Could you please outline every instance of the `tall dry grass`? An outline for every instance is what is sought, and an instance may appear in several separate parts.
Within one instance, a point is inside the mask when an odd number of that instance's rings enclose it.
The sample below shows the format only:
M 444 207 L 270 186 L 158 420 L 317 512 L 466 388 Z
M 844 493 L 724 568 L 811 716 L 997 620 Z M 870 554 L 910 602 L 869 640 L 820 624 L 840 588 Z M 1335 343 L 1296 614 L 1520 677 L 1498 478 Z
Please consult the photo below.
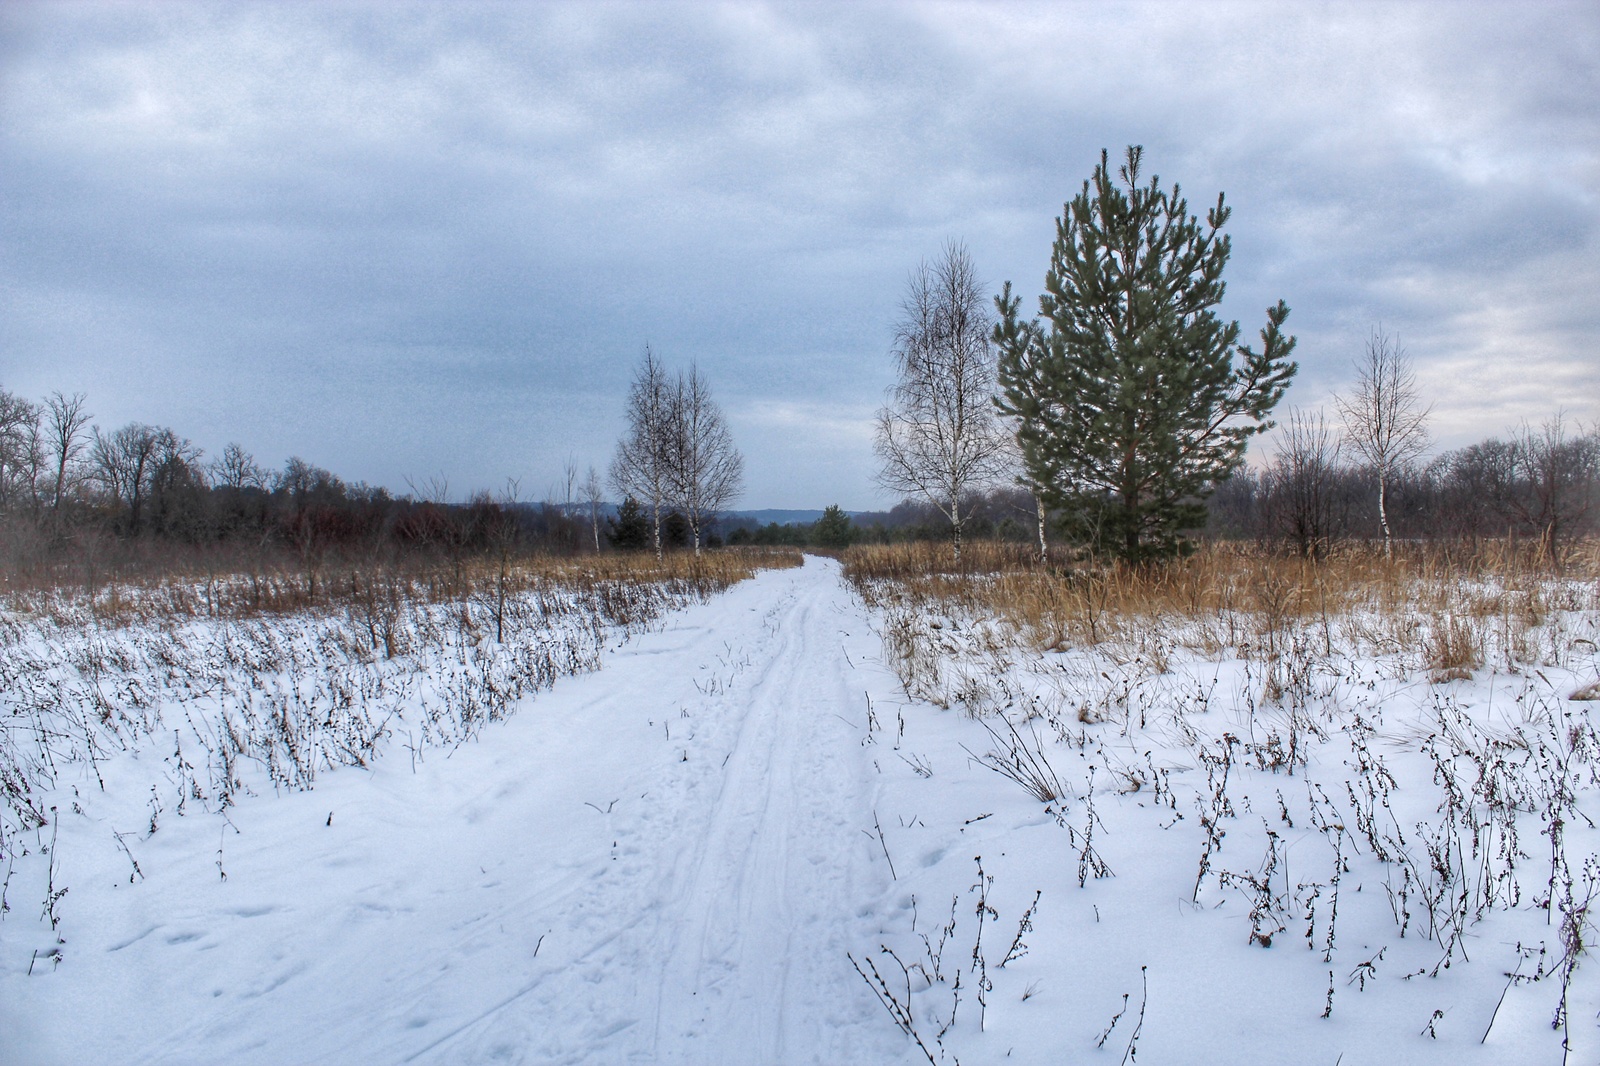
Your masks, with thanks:
M 491 597 L 501 599 L 564 589 L 604 597 L 610 589 L 633 584 L 671 584 L 707 597 L 747 578 L 760 569 L 799 566 L 804 559 L 796 548 L 727 548 L 699 555 L 675 551 L 658 560 L 653 553 L 613 553 L 591 556 L 530 555 L 504 559 L 489 557 L 396 561 L 377 557 L 330 562 L 312 571 L 294 565 L 258 565 L 221 569 L 185 567 L 113 577 L 103 581 L 11 582 L 0 594 L 0 613 L 20 619 L 39 617 L 64 621 L 89 616 L 105 627 L 200 618 L 242 620 L 265 616 L 331 612 L 380 613 L 401 604 L 437 604 Z
M 1276 659 L 1291 641 L 1311 642 L 1322 654 L 1408 652 L 1440 681 L 1460 677 L 1497 658 L 1509 666 L 1547 661 L 1553 653 L 1547 622 L 1554 613 L 1600 611 L 1600 541 L 1581 544 L 1559 575 L 1543 565 L 1533 545 L 1483 541 L 1471 546 L 1402 545 L 1389 558 L 1376 546 L 1345 544 L 1318 561 L 1241 544 L 1207 543 L 1192 557 L 1159 566 L 1084 563 L 1068 566 L 1041 564 L 1036 554 L 1019 545 L 971 543 L 958 563 L 938 544 L 854 546 L 843 554 L 846 576 L 870 605 L 887 608 L 908 625 L 890 627 L 906 662 L 918 661 L 911 618 L 927 608 L 997 624 L 1035 651 L 1052 651 L 1124 641 L 1159 664 L 1165 650 L 1183 646 L 1210 655 L 1228 648 L 1243 656 Z

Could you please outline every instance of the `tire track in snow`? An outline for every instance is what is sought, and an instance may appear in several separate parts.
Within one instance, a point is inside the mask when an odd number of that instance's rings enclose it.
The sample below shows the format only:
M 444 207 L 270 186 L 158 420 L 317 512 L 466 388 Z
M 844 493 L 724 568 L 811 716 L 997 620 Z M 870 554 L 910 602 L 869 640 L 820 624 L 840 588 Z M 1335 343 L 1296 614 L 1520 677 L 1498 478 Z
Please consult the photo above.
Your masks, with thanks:
M 782 1060 L 782 1011 L 789 944 L 788 857 L 795 783 L 783 723 L 782 693 L 797 682 L 796 628 L 804 628 L 809 604 L 802 602 L 781 622 L 779 649 L 754 687 L 743 713 L 737 742 L 730 753 L 712 815 L 666 918 L 673 926 L 663 964 L 655 1029 L 656 1049 L 663 1061 L 675 1061 L 680 1048 L 696 1046 L 710 1033 L 719 1034 L 726 1043 L 751 1050 L 766 1062 Z
M 841 1019 L 835 1016 L 840 991 L 850 991 L 846 936 L 865 864 L 859 830 L 869 811 L 859 739 L 837 716 L 847 668 L 828 606 L 837 603 L 837 584 L 807 583 L 777 621 L 778 644 L 759 675 L 727 711 L 740 716 L 738 739 L 728 757 L 712 813 L 663 919 L 671 928 L 661 968 L 653 1057 L 661 1062 L 812 1062 L 832 1043 Z
M 879 897 L 886 876 L 861 831 L 871 823 L 872 782 L 859 731 L 839 715 L 861 713 L 861 687 L 840 645 L 840 619 L 867 628 L 832 563 L 812 558 L 803 570 L 783 572 L 763 624 L 707 632 L 671 653 L 679 680 L 710 656 L 724 665 L 706 696 L 689 700 L 694 738 L 683 747 L 689 761 L 673 760 L 647 777 L 646 800 L 616 827 L 619 861 L 598 872 L 585 891 L 566 893 L 558 909 L 539 918 L 576 949 L 550 955 L 544 971 L 501 1002 L 410 1057 L 419 1061 L 743 1063 L 897 1062 L 903 1050 L 850 969 L 844 952 L 855 945 L 865 902 Z M 747 664 L 726 679 L 728 662 Z

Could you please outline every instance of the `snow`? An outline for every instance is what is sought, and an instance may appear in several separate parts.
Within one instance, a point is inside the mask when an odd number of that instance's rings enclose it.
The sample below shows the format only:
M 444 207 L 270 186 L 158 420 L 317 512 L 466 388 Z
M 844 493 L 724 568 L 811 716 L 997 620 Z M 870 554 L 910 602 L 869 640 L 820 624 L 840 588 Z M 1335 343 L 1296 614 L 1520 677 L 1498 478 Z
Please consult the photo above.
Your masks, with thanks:
M 599 673 L 565 679 L 469 744 L 424 750 L 414 769 L 407 752 L 393 749 L 370 769 L 321 773 L 313 790 L 243 798 L 223 818 L 193 811 L 127 841 L 146 877 L 129 884 L 129 860 L 106 841 L 148 817 L 136 788 L 129 809 L 105 815 L 91 777 L 77 784 L 89 814 L 60 818 L 64 962 L 28 976 L 32 898 L 13 884 L 1 993 L 11 1062 L 594 1062 L 896 1061 L 905 1049 L 849 968 L 846 951 L 872 932 L 871 906 L 888 877 L 860 831 L 874 788 L 858 725 L 864 703 L 845 644 L 872 655 L 877 642 L 831 564 L 814 560 L 803 570 L 768 571 L 609 653 Z
M 1266 764 L 1267 735 L 1309 728 L 1282 705 L 1254 704 L 1261 682 L 1244 659 L 1170 652 L 1164 673 L 1090 649 L 1029 656 L 958 614 L 938 620 L 939 662 L 913 699 L 892 667 L 887 614 L 866 608 L 829 560 L 809 556 L 803 568 L 767 571 L 605 649 L 599 669 L 524 695 L 462 743 L 408 746 L 422 689 L 400 686 L 380 758 L 316 774 L 311 789 L 277 788 L 259 768 L 226 810 L 193 802 L 180 814 L 162 732 L 98 765 L 76 764 L 44 801 L 58 812 L 16 863 L 0 934 L 0 1053 L 4 1062 L 848 1063 L 1124 1061 L 1130 1050 L 1147 1062 L 1561 1063 L 1557 978 L 1508 983 L 1524 945 L 1561 955 L 1557 911 L 1536 908 L 1551 854 L 1532 807 L 1520 817 L 1520 902 L 1473 921 L 1445 967 L 1413 894 L 1413 928 L 1400 938 L 1385 882 L 1399 878 L 1352 822 L 1360 744 L 1394 771 L 1393 823 L 1420 854 L 1412 824 L 1440 820 L 1425 737 L 1453 720 L 1464 744 L 1537 737 L 1542 715 L 1577 714 L 1575 669 L 1434 685 L 1378 657 L 1345 661 L 1309 687 L 1303 709 L 1324 733 L 1298 768 Z M 991 769 L 1008 719 L 1048 762 L 1070 795 L 1046 804 Z M 1600 1058 L 1599 993 L 1586 960 L 1574 970 L 1570 1014 L 1574 1062 Z M 1196 890 L 1205 804 L 1217 795 L 1200 754 L 1230 761 L 1224 836 Z M 1252 940 L 1252 891 L 1238 879 L 1264 872 L 1274 847 L 1278 930 L 1269 949 Z M 1573 818 L 1565 841 L 1577 881 L 1597 833 Z M 40 906 L 51 884 L 67 886 L 54 932 Z M 919 1046 L 898 1028 L 883 1000 L 906 1004 Z M 1342 856 L 1335 935 L 1328 944 L 1334 873 Z M 1585 783 L 1577 807 L 1599 814 Z

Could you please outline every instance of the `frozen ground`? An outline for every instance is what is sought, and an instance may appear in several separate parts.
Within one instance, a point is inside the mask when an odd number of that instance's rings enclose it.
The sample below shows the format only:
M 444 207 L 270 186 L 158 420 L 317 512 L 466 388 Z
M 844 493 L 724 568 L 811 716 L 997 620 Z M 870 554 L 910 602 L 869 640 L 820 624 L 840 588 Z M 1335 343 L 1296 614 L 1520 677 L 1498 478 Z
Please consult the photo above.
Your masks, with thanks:
M 1593 738 L 1579 704 L 1562 700 L 1573 671 L 1433 685 L 1379 660 L 1344 662 L 1269 707 L 1243 659 L 1174 656 L 1164 671 L 1070 654 L 1023 658 L 966 618 L 939 619 L 933 681 L 913 700 L 885 659 L 885 616 L 867 611 L 827 559 L 763 573 L 604 652 L 600 671 L 563 679 L 458 746 L 409 746 L 401 704 L 378 759 L 318 775 L 311 790 L 273 789 L 262 769 L 224 815 L 174 807 L 170 754 L 156 741 L 102 760 L 103 792 L 86 764 L 43 798 L 58 814 L 15 867 L 0 933 L 0 1060 L 21 1063 L 609 1062 L 726 1063 L 1106 1062 L 1559 1063 L 1562 930 L 1532 753 L 1548 723 L 1570 792 L 1562 859 L 1579 902 L 1595 883 Z M 1416 823 L 1439 824 L 1438 758 L 1423 749 L 1443 727 L 1458 734 L 1464 810 L 1475 804 L 1472 752 L 1508 766 L 1497 780 L 1529 794 L 1483 810 L 1485 857 L 1459 850 L 1467 815 L 1448 821 L 1467 907 L 1420 901 L 1432 854 Z M 1568 972 L 1571 1062 L 1600 1059 L 1592 959 Z M 1046 804 L 993 769 L 1019 741 L 1049 763 L 1064 797 Z M 1386 807 L 1368 796 L 1381 761 L 1396 783 Z M 1273 763 L 1271 737 L 1303 744 L 1299 761 Z M 1378 860 L 1374 841 L 1413 856 Z M 50 928 L 49 886 L 65 886 Z M 1397 899 L 1412 912 L 1402 937 Z

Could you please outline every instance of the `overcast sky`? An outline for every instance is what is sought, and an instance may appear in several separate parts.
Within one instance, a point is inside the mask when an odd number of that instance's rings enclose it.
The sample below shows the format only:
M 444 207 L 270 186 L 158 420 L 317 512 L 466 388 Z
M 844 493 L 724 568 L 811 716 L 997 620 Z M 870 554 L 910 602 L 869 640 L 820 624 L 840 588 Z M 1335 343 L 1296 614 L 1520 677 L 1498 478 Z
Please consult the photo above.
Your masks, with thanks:
M 1276 299 L 1288 302 L 1302 370 L 1285 403 L 1317 408 L 1352 380 L 1351 360 L 1379 322 L 1414 358 L 1441 448 L 1553 416 L 1600 419 L 1600 4 L 1577 4 L 729 5 L 28 3 L 0 2 L 0 386 L 36 400 L 53 390 L 86 392 L 99 425 L 167 424 L 214 455 L 236 440 L 273 468 L 295 454 L 346 477 L 405 490 L 406 480 L 446 475 L 454 495 L 520 478 L 524 495 L 544 496 L 568 459 L 604 470 L 621 429 L 626 382 L 647 341 L 672 366 L 699 361 L 747 459 L 746 507 L 876 507 L 870 421 L 891 380 L 890 334 L 909 270 L 951 238 L 965 240 L 991 288 L 1009 279 L 1034 307 L 1059 213 L 1106 148 L 1144 144 L 1147 170 L 1181 184 L 1199 211 L 1223 190 L 1234 208 L 1226 312 L 1253 338 Z

